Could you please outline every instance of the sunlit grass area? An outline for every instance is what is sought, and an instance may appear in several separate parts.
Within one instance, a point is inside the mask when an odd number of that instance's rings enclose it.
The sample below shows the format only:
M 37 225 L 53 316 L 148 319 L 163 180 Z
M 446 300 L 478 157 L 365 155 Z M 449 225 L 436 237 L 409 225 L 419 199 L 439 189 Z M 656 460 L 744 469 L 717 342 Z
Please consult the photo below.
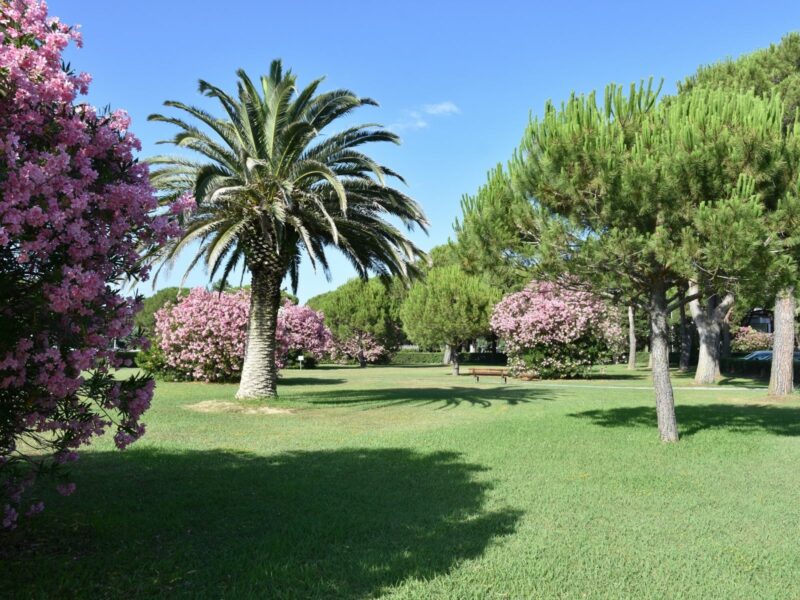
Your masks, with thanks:
M 0 597 L 19 598 L 694 598 L 800 598 L 800 471 L 792 466 L 800 464 L 800 401 L 770 402 L 760 381 L 732 380 L 712 390 L 696 388 L 688 376 L 675 376 L 681 442 L 675 446 L 659 443 L 647 372 L 614 367 L 588 381 L 524 382 L 449 376 L 449 367 L 332 367 L 284 373 L 280 399 L 269 404 L 235 402 L 232 385 L 159 383 L 145 437 L 124 453 L 113 451 L 110 440 L 101 440 L 85 452 L 74 470 L 78 489 L 71 498 L 47 495 L 47 511 L 9 541 L 21 554 L 0 560 Z

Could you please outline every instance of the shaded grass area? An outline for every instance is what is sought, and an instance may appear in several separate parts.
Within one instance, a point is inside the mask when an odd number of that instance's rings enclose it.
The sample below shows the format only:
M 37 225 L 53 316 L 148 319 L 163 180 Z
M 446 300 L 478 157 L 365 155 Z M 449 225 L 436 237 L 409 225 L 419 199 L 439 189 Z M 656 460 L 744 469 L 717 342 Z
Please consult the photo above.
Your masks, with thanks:
M 688 437 L 709 429 L 718 429 L 732 432 L 756 434 L 763 433 L 785 436 L 800 436 L 800 408 L 792 408 L 775 405 L 735 405 L 719 403 L 715 404 L 702 404 L 676 407 L 676 415 L 680 426 L 681 436 Z M 655 408 L 638 406 L 583 411 L 570 416 L 589 419 L 593 422 L 604 427 L 656 427 L 657 422 Z
M 591 371 L 587 381 L 606 382 L 610 381 L 625 382 L 635 385 L 648 385 L 652 382 L 650 370 L 646 366 L 639 364 L 635 370 L 628 370 L 625 365 L 611 365 L 603 367 L 594 367 Z M 722 376 L 718 382 L 714 385 L 740 387 L 746 387 L 756 389 L 766 388 L 767 383 L 764 379 L 753 376 L 728 374 Z M 695 386 L 694 380 L 695 370 L 681 371 L 676 368 L 670 368 L 672 384 L 677 387 L 688 387 Z
M 581 388 L 550 382 L 499 382 L 449 377 L 447 368 L 344 368 L 285 373 L 276 407 L 293 409 L 291 414 L 200 413 L 186 408 L 201 401 L 233 401 L 235 385 L 159 383 L 145 438 L 125 453 L 113 451 L 109 440 L 100 440 L 75 466 L 76 494 L 68 499 L 47 493 L 47 511 L 14 536 L 0 538 L 15 558 L 0 559 L 0 597 L 25 598 L 763 598 L 800 598 L 800 529 L 800 402 L 769 403 L 763 391 L 722 386 L 713 391 L 677 389 L 678 419 L 683 441 L 676 446 L 659 444 L 645 372 L 588 382 Z
M 428 579 L 447 572 L 457 561 L 479 556 L 494 537 L 511 534 L 520 512 L 512 510 L 484 510 L 484 497 L 489 484 L 473 481 L 473 474 L 486 468 L 465 462 L 454 452 L 416 453 L 407 449 L 352 448 L 326 451 L 300 451 L 265 457 L 249 453 L 212 451 L 161 452 L 137 449 L 123 456 L 98 452 L 87 456 L 80 470 L 81 504 L 94 509 L 87 513 L 70 506 L 48 536 L 58 545 L 43 556 L 52 586 L 46 592 L 52 598 L 189 596 L 242 598 L 364 597 L 406 578 Z M 103 575 L 87 581 L 84 569 L 102 555 Z M 40 572 L 20 573 L 22 585 L 36 587 Z
M 487 408 L 497 403 L 511 405 L 552 398 L 547 390 L 543 390 L 500 387 L 433 386 L 427 387 L 385 388 L 343 391 L 339 390 L 321 391 L 313 394 L 307 401 L 310 405 L 326 405 L 339 406 L 351 404 L 386 406 L 402 404 L 416 404 L 433 407 L 440 409 L 457 407 L 463 404 Z

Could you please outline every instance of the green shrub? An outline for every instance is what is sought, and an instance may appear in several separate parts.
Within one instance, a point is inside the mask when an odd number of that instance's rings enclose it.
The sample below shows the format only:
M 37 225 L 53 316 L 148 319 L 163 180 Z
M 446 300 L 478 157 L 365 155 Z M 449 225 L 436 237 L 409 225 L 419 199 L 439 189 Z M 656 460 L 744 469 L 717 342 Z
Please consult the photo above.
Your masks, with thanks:
M 179 381 L 184 380 L 177 371 L 172 370 L 167 367 L 164 353 L 158 344 L 152 343 L 148 349 L 140 351 L 137 355 L 136 360 L 136 366 L 151 373 L 157 379 L 163 381 Z
M 313 353 L 306 351 L 290 350 L 287 357 L 286 364 L 284 368 L 289 369 L 301 369 L 299 358 L 302 353 L 303 359 L 302 369 L 312 369 L 316 367 L 319 361 Z

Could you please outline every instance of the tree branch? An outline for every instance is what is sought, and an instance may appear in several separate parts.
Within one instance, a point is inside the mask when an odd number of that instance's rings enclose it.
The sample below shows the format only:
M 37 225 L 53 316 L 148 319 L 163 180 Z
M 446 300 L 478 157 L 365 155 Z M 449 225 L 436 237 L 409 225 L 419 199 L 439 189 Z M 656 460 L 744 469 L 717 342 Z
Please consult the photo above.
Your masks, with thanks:
M 688 303 L 690 307 L 690 312 L 693 320 L 695 317 L 693 306 L 701 313 L 698 300 L 702 297 L 702 293 L 697 291 L 679 298 L 671 303 L 667 307 L 667 311 L 670 312 Z

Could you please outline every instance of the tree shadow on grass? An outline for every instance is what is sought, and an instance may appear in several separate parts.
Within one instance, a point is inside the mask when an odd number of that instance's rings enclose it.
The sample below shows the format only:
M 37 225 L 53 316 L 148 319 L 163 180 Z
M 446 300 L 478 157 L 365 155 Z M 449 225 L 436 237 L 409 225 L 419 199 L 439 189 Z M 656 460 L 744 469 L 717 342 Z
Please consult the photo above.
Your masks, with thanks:
M 586 380 L 591 381 L 641 381 L 645 383 L 648 381 L 647 378 L 642 376 L 642 374 L 597 374 L 593 374 L 573 380 L 576 381 Z
M 454 408 L 465 405 L 487 408 L 497 403 L 515 406 L 533 401 L 553 399 L 549 390 L 526 388 L 490 387 L 460 387 L 454 386 L 449 388 L 439 387 L 419 387 L 385 388 L 358 390 L 333 390 L 310 394 L 307 400 L 308 404 L 341 406 L 362 404 L 369 408 L 379 408 L 404 404 L 429 405 L 438 405 L 438 409 Z
M 742 387 L 756 389 L 761 389 L 766 388 L 769 380 L 765 378 L 737 374 L 724 376 L 716 383 L 721 386 L 729 386 Z
M 281 375 L 278 382 L 279 386 L 301 386 L 324 385 L 333 385 L 345 383 L 347 381 L 342 378 L 329 378 L 315 377 L 291 376 Z
M 680 435 L 687 437 L 705 430 L 717 429 L 740 433 L 749 433 L 764 432 L 784 436 L 800 436 L 800 408 L 758 405 L 705 404 L 701 405 L 677 406 L 676 413 Z M 591 420 L 594 424 L 606 427 L 642 427 L 655 428 L 657 424 L 655 407 L 638 406 L 586 411 L 572 414 L 569 416 Z
M 137 449 L 124 453 L 86 453 L 74 470 L 79 491 L 71 498 L 52 498 L 45 513 L 28 524 L 27 540 L 38 539 L 36 553 L 6 561 L 0 596 L 55 598 L 360 598 L 373 596 L 408 579 L 427 580 L 450 571 L 462 561 L 480 556 L 496 537 L 512 534 L 522 513 L 514 510 L 488 510 L 484 503 L 491 484 L 481 481 L 485 467 L 464 462 L 456 452 L 422 454 L 405 449 L 345 449 L 286 453 L 269 457 L 221 451 L 175 453 Z
M 574 379 L 574 381 L 630 381 L 635 380 L 644 382 L 648 381 L 649 372 L 634 371 L 629 373 L 609 373 L 593 372 L 579 378 Z

